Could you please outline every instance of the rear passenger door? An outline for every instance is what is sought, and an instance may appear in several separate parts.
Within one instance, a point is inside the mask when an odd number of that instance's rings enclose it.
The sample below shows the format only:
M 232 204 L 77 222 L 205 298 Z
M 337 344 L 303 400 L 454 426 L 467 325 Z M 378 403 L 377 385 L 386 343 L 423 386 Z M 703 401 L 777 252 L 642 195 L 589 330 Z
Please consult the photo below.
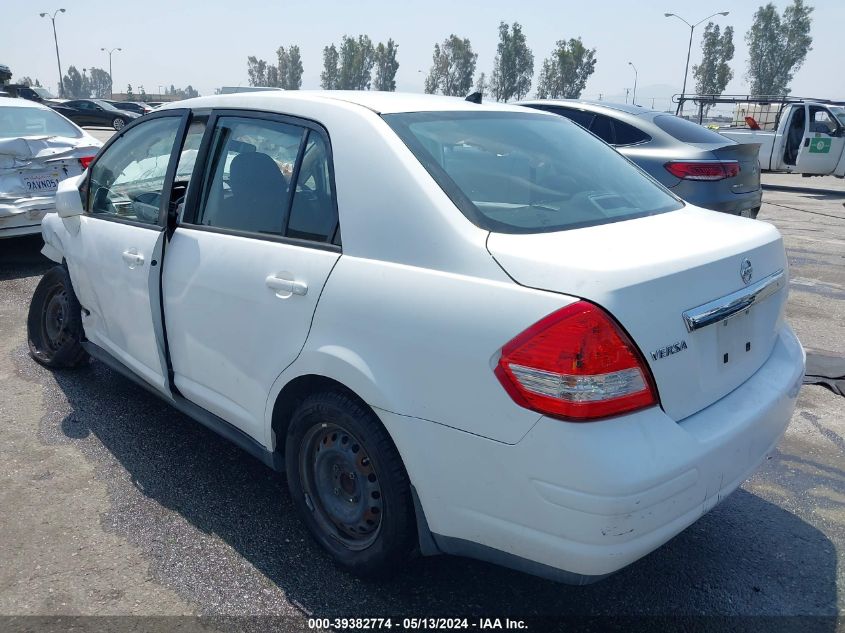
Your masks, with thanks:
M 264 412 L 272 384 L 303 348 L 320 293 L 341 252 L 329 137 L 320 125 L 294 118 L 245 112 L 223 111 L 212 114 L 200 153 L 204 177 L 193 179 L 182 216 L 168 246 L 163 274 L 164 313 L 174 384 L 183 396 L 227 421 L 261 442 L 264 438 Z

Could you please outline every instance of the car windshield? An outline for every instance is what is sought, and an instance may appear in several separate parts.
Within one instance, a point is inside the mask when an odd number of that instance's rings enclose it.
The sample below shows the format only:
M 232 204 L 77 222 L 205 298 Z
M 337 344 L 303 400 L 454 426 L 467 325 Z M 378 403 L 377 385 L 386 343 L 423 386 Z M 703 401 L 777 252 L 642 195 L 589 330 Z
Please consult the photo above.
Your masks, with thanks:
M 0 107 L 0 138 L 9 138 L 31 136 L 59 136 L 75 138 L 79 138 L 83 135 L 77 128 L 63 117 L 51 110 L 33 107 Z
M 36 86 L 31 88 L 34 92 L 44 99 L 52 99 L 53 95 L 45 88 Z
M 845 107 L 831 107 L 830 110 L 838 120 L 841 125 L 845 126 Z
M 97 104 L 101 106 L 105 109 L 111 111 L 115 111 L 118 109 L 113 105 L 107 101 L 98 99 L 93 99 L 92 102 Z
M 463 213 L 480 228 L 503 233 L 533 233 L 557 231 L 624 220 L 671 211 L 683 207 L 681 202 L 613 149 L 566 118 L 537 113 L 495 112 L 420 112 L 383 115 L 385 119 Z

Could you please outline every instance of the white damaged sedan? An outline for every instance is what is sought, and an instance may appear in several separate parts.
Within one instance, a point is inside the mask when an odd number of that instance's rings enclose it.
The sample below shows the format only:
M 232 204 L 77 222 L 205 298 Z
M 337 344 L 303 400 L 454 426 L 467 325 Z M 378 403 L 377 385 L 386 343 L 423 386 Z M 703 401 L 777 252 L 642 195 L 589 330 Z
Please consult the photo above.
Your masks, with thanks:
M 62 179 L 79 175 L 95 156 L 102 143 L 62 116 L 46 106 L 24 99 L 0 98 L 0 238 L 40 233 L 40 223 L 45 214 L 54 210 L 56 188 Z
M 686 204 L 594 136 L 563 117 L 518 107 L 423 95 L 294 91 L 205 97 L 169 105 L 126 126 L 104 147 L 85 174 L 60 184 L 56 213 L 43 221 L 44 253 L 57 263 L 36 287 L 27 321 L 32 357 L 49 367 L 76 367 L 93 356 L 286 475 L 293 504 L 318 543 L 344 568 L 364 575 L 395 569 L 413 552 L 472 556 L 563 581 L 591 582 L 634 562 L 685 529 L 741 484 L 780 440 L 792 414 L 805 367 L 802 347 L 784 318 L 788 273 L 782 238 L 771 224 L 708 211 Z

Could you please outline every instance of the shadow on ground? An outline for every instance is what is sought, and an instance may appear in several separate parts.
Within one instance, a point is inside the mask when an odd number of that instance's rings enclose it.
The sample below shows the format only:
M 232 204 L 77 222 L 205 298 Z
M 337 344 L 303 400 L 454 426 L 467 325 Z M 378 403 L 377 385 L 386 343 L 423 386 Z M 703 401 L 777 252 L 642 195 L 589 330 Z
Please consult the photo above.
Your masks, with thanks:
M 0 281 L 3 281 L 42 274 L 56 264 L 39 253 L 43 243 L 40 235 L 15 238 L 8 238 L 0 239 Z
M 154 556 L 159 579 L 200 602 L 202 611 L 226 610 L 227 596 L 237 602 L 230 585 L 238 564 L 225 554 L 230 547 L 258 573 L 238 586 L 252 595 L 254 613 L 272 605 L 263 592 L 279 591 L 308 613 L 320 616 L 365 617 L 375 613 L 428 614 L 564 615 L 649 614 L 834 615 L 836 611 L 836 556 L 834 546 L 819 530 L 792 514 L 742 489 L 659 551 L 600 583 L 585 587 L 564 586 L 474 561 L 444 557 L 416 560 L 389 582 L 361 582 L 333 568 L 309 538 L 294 514 L 283 478 L 97 362 L 81 370 L 53 374 L 73 410 L 59 422 L 62 435 L 92 453 L 100 443 L 119 464 L 109 467 L 114 510 L 104 521 Z M 154 508 L 160 504 L 177 515 Z M 196 533 L 212 538 L 191 538 Z M 261 582 L 270 579 L 270 589 Z

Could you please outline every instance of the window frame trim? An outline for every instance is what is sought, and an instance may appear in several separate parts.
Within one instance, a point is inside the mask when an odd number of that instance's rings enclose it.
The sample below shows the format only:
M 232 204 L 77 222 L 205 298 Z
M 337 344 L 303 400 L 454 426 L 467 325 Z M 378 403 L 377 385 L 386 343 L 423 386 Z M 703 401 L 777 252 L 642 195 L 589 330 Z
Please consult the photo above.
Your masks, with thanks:
M 301 247 L 341 253 L 343 244 L 333 244 L 334 237 L 338 233 L 340 224 L 333 154 L 330 135 L 324 126 L 313 120 L 273 111 L 233 108 L 212 108 L 208 114 L 205 131 L 200 146 L 192 178 L 187 191 L 181 216 L 176 222 L 175 227 L 267 241 Z M 331 198 L 336 220 L 332 235 L 328 236 L 326 242 L 319 242 L 280 235 L 272 235 L 235 229 L 198 224 L 197 219 L 204 189 L 208 176 L 207 170 L 211 155 L 211 147 L 218 121 L 222 118 L 243 118 L 282 123 L 302 128 L 303 132 L 291 178 L 294 189 L 297 184 L 293 177 L 298 177 L 299 169 L 310 133 L 315 132 L 323 138 L 326 149 L 330 182 L 332 193 Z M 288 197 L 285 213 L 284 231 L 287 232 L 289 219 L 293 198 L 293 192 Z
M 175 172 L 178 165 L 178 161 L 192 115 L 191 110 L 186 108 L 177 108 L 151 113 L 142 117 L 138 117 L 115 134 L 101 147 L 88 169 L 83 186 L 86 191 L 84 217 L 129 225 L 161 232 L 167 227 L 167 211 L 170 205 Z M 181 117 L 181 119 L 165 173 L 159 210 L 159 216 L 156 223 L 147 223 L 111 215 L 95 214 L 90 211 L 91 198 L 90 193 L 90 181 L 94 168 L 106 153 L 108 149 L 129 131 L 143 124 L 155 119 Z

